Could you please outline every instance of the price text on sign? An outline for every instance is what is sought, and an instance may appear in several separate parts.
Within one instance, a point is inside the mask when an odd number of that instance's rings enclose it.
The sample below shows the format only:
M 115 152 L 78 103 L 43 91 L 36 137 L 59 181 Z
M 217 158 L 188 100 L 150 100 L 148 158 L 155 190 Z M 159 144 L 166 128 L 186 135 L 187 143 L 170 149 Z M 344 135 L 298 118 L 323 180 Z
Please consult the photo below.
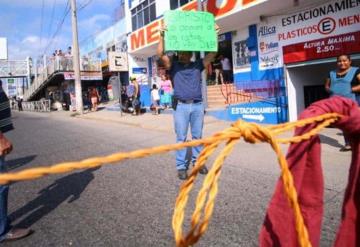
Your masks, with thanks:
M 217 36 L 214 25 L 215 25 L 214 17 L 211 13 L 198 11 L 168 11 L 164 13 L 165 24 L 168 30 L 165 34 L 165 51 L 217 51 Z

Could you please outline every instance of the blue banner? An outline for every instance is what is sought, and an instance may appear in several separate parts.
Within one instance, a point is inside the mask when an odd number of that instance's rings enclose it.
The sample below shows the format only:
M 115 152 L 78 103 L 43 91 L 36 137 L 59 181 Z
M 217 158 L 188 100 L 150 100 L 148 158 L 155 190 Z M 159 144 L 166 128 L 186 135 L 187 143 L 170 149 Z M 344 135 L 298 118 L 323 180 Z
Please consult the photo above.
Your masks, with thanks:
M 287 112 L 287 107 L 283 99 L 280 97 L 271 101 L 263 101 L 231 105 L 227 109 L 218 111 L 210 111 L 209 114 L 217 118 L 224 120 L 231 121 L 235 121 L 241 119 L 248 122 L 254 122 L 262 124 L 275 124 L 282 123 L 288 121 Z

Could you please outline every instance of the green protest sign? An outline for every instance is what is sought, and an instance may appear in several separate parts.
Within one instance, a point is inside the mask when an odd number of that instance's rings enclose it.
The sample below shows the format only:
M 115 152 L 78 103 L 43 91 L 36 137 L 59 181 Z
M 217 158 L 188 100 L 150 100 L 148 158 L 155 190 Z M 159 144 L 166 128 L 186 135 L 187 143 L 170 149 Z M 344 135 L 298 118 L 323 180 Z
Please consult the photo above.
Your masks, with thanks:
M 164 15 L 165 24 L 167 29 L 165 33 L 165 51 L 217 51 L 217 35 L 214 27 L 215 23 L 214 17 L 210 12 L 192 11 L 166 11 Z

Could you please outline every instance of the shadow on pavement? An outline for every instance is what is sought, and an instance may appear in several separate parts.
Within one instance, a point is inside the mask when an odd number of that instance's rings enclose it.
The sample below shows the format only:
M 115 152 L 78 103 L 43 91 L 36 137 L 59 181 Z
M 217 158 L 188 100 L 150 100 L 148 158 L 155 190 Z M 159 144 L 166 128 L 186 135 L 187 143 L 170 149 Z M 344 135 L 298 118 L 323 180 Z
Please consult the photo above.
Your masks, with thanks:
M 101 167 L 90 169 L 80 172 L 71 174 L 57 180 L 52 184 L 38 192 L 39 196 L 34 199 L 25 205 L 9 215 L 10 220 L 14 221 L 26 215 L 28 215 L 18 223 L 16 225 L 20 227 L 29 227 L 58 207 L 61 203 L 66 202 L 71 203 L 79 199 L 81 194 L 94 178 L 94 171 L 100 168 Z
M 342 148 L 343 146 L 339 141 L 330 137 L 320 134 L 319 134 L 321 141 L 321 143 L 324 143 L 337 148 Z
M 19 158 L 7 160 L 6 161 L 7 170 L 9 171 L 23 166 L 29 163 L 33 160 L 35 159 L 36 155 L 31 155 L 27 156 Z

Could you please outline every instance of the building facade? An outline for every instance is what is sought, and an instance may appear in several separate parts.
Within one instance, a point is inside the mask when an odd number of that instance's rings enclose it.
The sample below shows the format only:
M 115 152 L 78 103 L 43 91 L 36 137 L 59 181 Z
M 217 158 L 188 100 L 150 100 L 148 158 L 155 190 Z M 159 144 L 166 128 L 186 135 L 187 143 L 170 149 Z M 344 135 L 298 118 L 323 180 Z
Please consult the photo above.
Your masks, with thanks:
M 229 120 L 243 119 L 249 121 L 274 124 L 283 122 L 296 120 L 299 113 L 307 106 L 317 100 L 327 97 L 323 85 L 329 71 L 335 67 L 336 56 L 344 53 L 352 55 L 353 65 L 359 65 L 360 51 L 360 1 L 356 0 L 311 1 L 307 0 L 208 0 L 202 1 L 202 9 L 211 13 L 215 16 L 216 23 L 221 27 L 221 32 L 218 38 L 219 53 L 229 58 L 231 62 L 231 81 L 236 89 L 235 94 L 247 96 L 250 100 L 235 100 L 219 109 L 209 109 L 209 113 L 219 118 Z M 127 36 L 127 47 L 130 75 L 135 75 L 142 86 L 142 103 L 147 106 L 150 102 L 149 96 L 150 86 L 159 81 L 156 52 L 159 36 L 158 29 L 163 21 L 164 11 L 175 9 L 195 12 L 198 8 L 198 1 L 174 0 L 165 1 L 161 0 L 130 0 L 125 2 L 125 24 Z M 218 94 L 225 94 L 220 89 Z

